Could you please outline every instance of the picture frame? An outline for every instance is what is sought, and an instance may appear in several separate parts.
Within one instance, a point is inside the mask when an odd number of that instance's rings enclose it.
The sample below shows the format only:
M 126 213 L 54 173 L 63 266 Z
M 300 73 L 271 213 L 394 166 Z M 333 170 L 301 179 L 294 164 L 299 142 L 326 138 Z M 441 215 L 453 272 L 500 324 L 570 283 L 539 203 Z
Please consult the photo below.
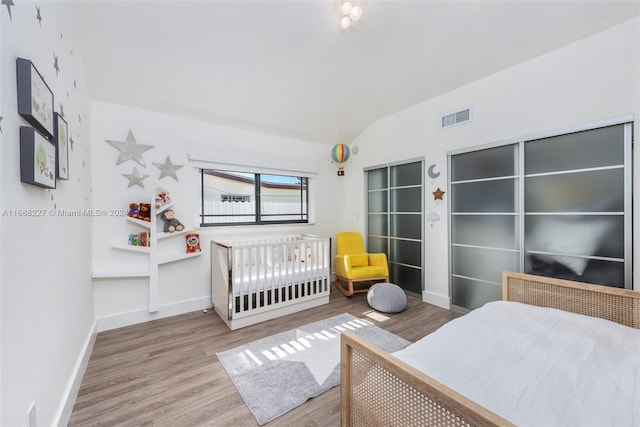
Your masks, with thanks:
M 56 178 L 65 180 L 69 180 L 69 141 L 68 124 L 60 114 L 56 112 L 54 115 L 54 140 L 56 148 Z
M 53 93 L 41 75 L 30 60 L 22 58 L 16 58 L 17 82 L 18 113 L 47 139 L 52 140 L 54 132 L 54 97 Z
M 20 173 L 22 182 L 45 188 L 56 189 L 56 148 L 55 144 L 47 139 L 34 128 L 24 126 L 20 128 Z

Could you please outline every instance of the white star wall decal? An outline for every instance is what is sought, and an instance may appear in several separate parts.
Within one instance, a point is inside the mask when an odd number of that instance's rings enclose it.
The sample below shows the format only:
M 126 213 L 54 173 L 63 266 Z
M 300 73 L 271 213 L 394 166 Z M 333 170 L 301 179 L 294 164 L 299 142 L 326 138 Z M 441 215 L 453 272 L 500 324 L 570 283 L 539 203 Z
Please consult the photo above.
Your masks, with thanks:
M 142 181 L 148 177 L 148 175 L 141 175 L 138 171 L 136 167 L 134 167 L 132 173 L 130 174 L 122 174 L 122 177 L 123 176 L 129 180 L 128 187 L 132 187 L 134 185 L 138 185 L 144 189 L 144 185 Z
M 175 171 L 183 167 L 183 165 L 173 165 L 169 156 L 168 155 L 164 163 L 153 163 L 153 165 L 160 169 L 161 173 L 159 179 L 161 179 L 166 176 L 170 176 L 177 181 L 178 181 L 177 175 L 176 175 Z
M 147 167 L 141 154 L 153 148 L 154 146 L 138 144 L 135 139 L 131 130 L 130 129 L 126 139 L 124 142 L 119 141 L 107 140 L 105 141 L 119 150 L 120 150 L 120 154 L 116 162 L 116 166 L 126 161 L 131 159 L 139 163 L 142 167 Z

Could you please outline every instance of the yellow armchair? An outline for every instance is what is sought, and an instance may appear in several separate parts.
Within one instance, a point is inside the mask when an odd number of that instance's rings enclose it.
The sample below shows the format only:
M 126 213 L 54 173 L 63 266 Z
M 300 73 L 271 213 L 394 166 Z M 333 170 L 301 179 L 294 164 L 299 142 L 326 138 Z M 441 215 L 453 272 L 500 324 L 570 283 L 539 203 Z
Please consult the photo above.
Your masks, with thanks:
M 338 232 L 336 238 L 336 255 L 334 260 L 334 264 L 336 273 L 336 287 L 346 296 L 350 296 L 358 292 L 367 292 L 369 288 L 361 289 L 354 289 L 353 282 L 369 282 L 380 281 L 389 282 L 389 273 L 386 253 L 367 253 L 365 249 L 361 235 L 357 232 Z M 347 282 L 347 288 L 343 287 L 339 282 Z

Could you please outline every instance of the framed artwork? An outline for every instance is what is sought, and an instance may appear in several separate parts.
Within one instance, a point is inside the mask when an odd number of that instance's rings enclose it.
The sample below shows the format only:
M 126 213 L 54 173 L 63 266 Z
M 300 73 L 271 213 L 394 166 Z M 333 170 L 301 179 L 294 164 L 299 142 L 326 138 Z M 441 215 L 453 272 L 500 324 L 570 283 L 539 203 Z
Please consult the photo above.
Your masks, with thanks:
M 56 166 L 56 177 L 60 179 L 69 180 L 69 147 L 68 124 L 60 114 L 55 113 L 54 118 L 54 139 L 56 146 L 56 155 L 57 159 Z
M 52 139 L 54 134 L 54 110 L 53 112 L 54 98 L 53 93 L 31 61 L 23 58 L 16 58 L 17 76 L 18 113 L 28 122 L 42 133 L 47 139 Z
M 20 167 L 21 181 L 30 184 L 46 188 L 56 188 L 56 149 L 55 144 L 45 138 L 33 128 L 24 126 L 20 128 Z

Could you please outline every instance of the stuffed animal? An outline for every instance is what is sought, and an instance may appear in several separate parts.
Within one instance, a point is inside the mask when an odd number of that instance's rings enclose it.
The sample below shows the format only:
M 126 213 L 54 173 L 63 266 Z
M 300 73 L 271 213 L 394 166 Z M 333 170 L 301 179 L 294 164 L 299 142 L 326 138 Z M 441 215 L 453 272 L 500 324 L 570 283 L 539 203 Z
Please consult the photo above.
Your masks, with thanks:
M 137 203 L 130 203 L 129 206 L 128 216 L 134 218 L 138 218 L 139 216 L 139 204 Z
M 149 222 L 151 221 L 151 214 L 150 210 L 151 208 L 151 204 L 149 203 L 140 203 L 139 206 L 139 212 L 138 219 L 143 220 Z
M 163 227 L 164 232 L 169 232 L 180 231 L 184 229 L 184 227 L 175 217 L 174 210 L 169 209 L 163 212 L 162 212 L 161 216 L 164 222 L 164 229 Z
M 171 202 L 171 197 L 170 199 L 169 193 L 166 189 L 159 187 L 158 187 L 156 191 L 155 202 L 155 209 L 159 209 L 163 206 Z

